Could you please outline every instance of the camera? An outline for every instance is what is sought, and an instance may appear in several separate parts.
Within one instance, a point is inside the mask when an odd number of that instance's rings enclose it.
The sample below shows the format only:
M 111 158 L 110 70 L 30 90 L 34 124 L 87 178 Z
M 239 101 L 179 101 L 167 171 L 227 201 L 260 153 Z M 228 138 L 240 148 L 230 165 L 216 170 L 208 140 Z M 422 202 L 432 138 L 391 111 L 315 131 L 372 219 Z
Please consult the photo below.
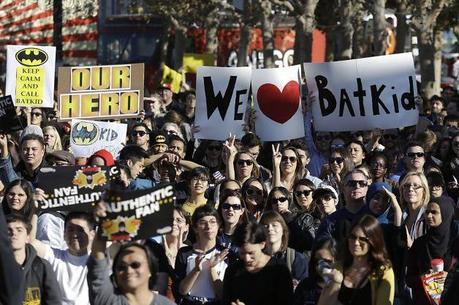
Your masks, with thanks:
M 317 264 L 317 268 L 319 276 L 323 279 L 326 285 L 328 285 L 332 280 L 332 274 L 333 268 L 329 262 L 325 260 L 321 259 L 320 259 Z

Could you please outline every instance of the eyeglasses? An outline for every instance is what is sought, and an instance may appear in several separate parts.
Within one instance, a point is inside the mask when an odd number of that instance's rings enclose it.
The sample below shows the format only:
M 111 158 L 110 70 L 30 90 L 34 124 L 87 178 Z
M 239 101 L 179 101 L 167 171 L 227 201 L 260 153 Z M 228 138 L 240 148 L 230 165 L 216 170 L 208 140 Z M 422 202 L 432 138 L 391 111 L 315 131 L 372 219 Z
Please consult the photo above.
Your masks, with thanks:
M 42 113 L 36 112 L 32 112 L 31 115 L 34 116 L 42 116 Z
M 351 241 L 356 241 L 356 240 L 360 243 L 367 243 L 367 244 L 369 243 L 369 239 L 366 237 L 357 236 L 353 234 L 350 234 L 349 239 Z
M 334 157 L 336 158 L 331 158 L 330 157 L 329 162 L 332 163 L 336 162 L 338 164 L 342 164 L 344 162 L 344 158 L 340 157 Z
M 209 179 L 206 177 L 193 177 L 192 179 L 191 177 L 191 182 L 195 183 L 199 181 L 203 182 L 207 182 Z
M 253 165 L 253 161 L 248 159 L 247 160 L 239 159 L 237 162 L 238 165 L 241 166 L 249 166 Z
M 205 227 L 206 225 L 209 226 L 213 226 L 218 225 L 218 224 L 217 220 L 211 220 L 207 221 L 203 220 L 201 220 L 197 222 L 197 225 L 200 227 Z
M 284 202 L 288 200 L 288 198 L 286 197 L 280 197 L 278 198 L 272 198 L 272 203 Z
M 235 204 L 223 203 L 222 205 L 222 209 L 227 210 L 231 209 L 231 207 L 234 211 L 238 210 L 241 210 L 242 208 L 242 206 L 237 204 Z
M 363 180 L 349 180 L 346 184 L 346 186 L 354 188 L 358 187 L 359 188 L 367 187 L 368 185 L 367 181 Z
M 281 158 L 281 162 L 285 162 L 290 161 L 291 163 L 295 163 L 297 160 L 297 158 L 292 156 L 288 157 L 290 156 L 284 156 Z
M 133 269 L 138 269 L 142 266 L 142 262 L 139 262 L 135 261 L 129 264 L 123 263 L 119 265 L 115 268 L 117 272 L 122 272 L 127 271 L 127 270 L 129 267 Z
M 375 162 L 370 164 L 372 168 L 384 168 L 388 167 L 384 164 Z
M 412 189 L 417 190 L 423 188 L 423 186 L 422 185 L 412 184 L 406 184 L 402 186 L 402 188 L 407 190 L 411 188 L 414 188 Z
M 248 196 L 252 196 L 256 195 L 261 196 L 263 195 L 263 190 L 256 188 L 249 188 L 245 191 Z
M 133 130 L 131 134 L 131 135 L 135 137 L 135 136 L 139 135 L 141 137 L 145 136 L 147 133 L 147 132 L 139 130 Z
M 207 146 L 207 149 L 210 150 L 219 151 L 221 150 L 221 146 Z
M 301 195 L 305 195 L 303 196 L 308 197 L 312 192 L 312 190 L 305 190 L 303 191 L 296 191 L 294 192 L 297 197 L 300 197 Z
M 421 152 L 416 153 L 410 152 L 411 153 L 407 153 L 407 156 L 410 158 L 421 158 L 425 156 L 425 154 Z

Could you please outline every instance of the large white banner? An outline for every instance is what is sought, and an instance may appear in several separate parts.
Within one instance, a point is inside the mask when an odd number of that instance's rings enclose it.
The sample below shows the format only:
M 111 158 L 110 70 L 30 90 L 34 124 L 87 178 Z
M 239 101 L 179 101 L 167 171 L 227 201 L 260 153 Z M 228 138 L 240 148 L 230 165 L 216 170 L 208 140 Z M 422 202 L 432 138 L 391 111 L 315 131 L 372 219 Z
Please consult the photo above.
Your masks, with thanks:
M 416 125 L 419 114 L 414 99 L 417 95 L 416 81 L 413 58 L 411 53 L 400 54 L 318 64 L 304 63 L 304 68 L 309 92 L 312 92 L 313 99 L 312 110 L 315 128 L 319 131 L 348 131 L 395 128 Z
M 300 65 L 296 65 L 284 68 L 258 69 L 252 71 L 252 90 L 255 103 L 256 117 L 256 134 L 264 141 L 277 141 L 304 137 L 304 129 L 300 90 Z
M 204 139 L 223 140 L 227 139 L 230 133 L 240 139 L 244 134 L 243 127 L 250 87 L 251 72 L 251 68 L 247 67 L 230 68 L 218 67 L 209 67 L 205 66 L 198 68 L 196 81 L 197 85 L 196 90 L 196 95 L 197 101 L 196 106 L 195 123 L 199 128 L 199 132 L 195 133 L 195 137 L 199 139 Z
M 52 108 L 54 105 L 54 90 L 56 47 L 31 46 L 7 45 L 7 63 L 6 86 L 6 95 L 11 95 L 15 106 L 42 107 Z
M 71 150 L 75 157 L 88 157 L 99 150 L 104 149 L 110 152 L 115 158 L 124 146 L 126 140 L 127 128 L 127 124 L 99 121 L 81 120 L 73 119 L 71 122 L 71 129 L 70 138 Z

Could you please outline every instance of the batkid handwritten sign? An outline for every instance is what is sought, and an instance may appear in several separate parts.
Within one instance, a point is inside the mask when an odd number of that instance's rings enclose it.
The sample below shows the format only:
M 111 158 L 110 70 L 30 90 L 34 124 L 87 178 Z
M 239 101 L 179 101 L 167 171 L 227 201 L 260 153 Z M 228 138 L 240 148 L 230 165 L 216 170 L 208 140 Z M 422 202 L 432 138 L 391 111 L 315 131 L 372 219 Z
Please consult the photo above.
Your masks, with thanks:
M 106 119 L 136 117 L 143 106 L 144 70 L 144 64 L 130 64 L 128 65 L 98 66 L 76 67 L 69 67 L 59 68 L 59 87 L 58 85 L 60 118 L 62 120 L 70 120 L 74 118 L 99 119 Z
M 155 235 L 165 234 L 172 231 L 174 196 L 174 190 L 173 185 L 169 184 L 154 188 L 145 190 L 126 192 L 114 191 L 110 190 L 105 194 L 104 201 L 106 202 L 107 216 L 102 223 L 102 227 L 103 235 L 110 240 L 124 241 L 141 239 L 145 239 Z
M 414 98 L 417 94 L 416 81 L 412 53 L 399 54 L 319 64 L 303 63 L 308 87 L 314 98 L 312 109 L 315 128 L 319 131 L 348 131 L 395 128 L 416 125 L 418 118 L 418 112 Z
M 6 87 L 6 94 L 11 95 L 15 106 L 46 107 L 52 108 L 54 104 L 53 98 L 54 92 L 55 57 L 56 51 L 56 47 L 30 46 L 7 45 L 7 64 Z

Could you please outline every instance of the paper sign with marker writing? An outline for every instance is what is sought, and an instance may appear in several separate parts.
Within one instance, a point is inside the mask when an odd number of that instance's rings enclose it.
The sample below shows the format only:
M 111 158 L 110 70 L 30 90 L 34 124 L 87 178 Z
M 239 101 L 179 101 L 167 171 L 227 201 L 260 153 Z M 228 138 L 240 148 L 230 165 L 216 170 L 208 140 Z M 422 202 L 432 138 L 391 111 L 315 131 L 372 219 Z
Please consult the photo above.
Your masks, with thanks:
M 255 103 L 256 117 L 256 134 L 264 141 L 277 141 L 304 137 L 304 129 L 300 90 L 300 65 L 290 67 L 271 69 L 258 69 L 252 71 L 252 90 Z
M 316 130 L 321 131 L 349 131 L 396 128 L 414 125 L 418 122 L 418 111 L 415 101 L 417 90 L 413 58 L 411 53 L 403 53 L 394 55 L 382 56 L 318 64 L 305 63 L 304 67 L 308 88 L 313 97 L 312 111 Z
M 7 45 L 7 64 L 6 87 L 6 95 L 11 95 L 15 106 L 44 107 L 52 108 L 54 105 L 54 81 L 55 69 L 56 47 L 30 46 Z
M 197 75 L 197 99 L 195 119 L 195 124 L 199 126 L 199 132 L 194 134 L 197 139 L 205 139 L 222 140 L 227 139 L 230 133 L 240 138 L 244 135 L 243 126 L 250 86 L 251 68 L 247 67 L 230 68 L 218 67 L 199 67 Z

